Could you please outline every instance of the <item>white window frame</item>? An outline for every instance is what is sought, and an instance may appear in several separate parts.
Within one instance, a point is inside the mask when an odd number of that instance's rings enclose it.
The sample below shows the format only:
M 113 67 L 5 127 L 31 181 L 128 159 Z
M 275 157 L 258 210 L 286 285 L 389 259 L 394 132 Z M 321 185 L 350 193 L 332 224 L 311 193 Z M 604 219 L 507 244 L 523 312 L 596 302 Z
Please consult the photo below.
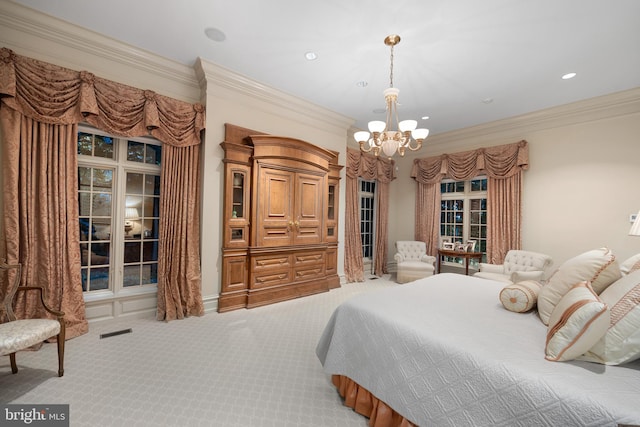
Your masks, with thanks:
M 127 141 L 134 141 L 154 145 L 162 145 L 160 141 L 147 137 L 118 137 L 87 125 L 79 125 L 78 132 L 111 137 L 114 141 L 114 158 L 110 159 L 78 154 L 78 167 L 86 167 L 108 169 L 113 170 L 113 187 L 111 212 L 110 263 L 109 285 L 107 289 L 83 292 L 85 302 L 101 301 L 113 299 L 119 299 L 158 292 L 156 283 L 124 287 L 124 274 L 125 220 L 124 216 L 126 196 L 126 173 L 142 173 L 160 175 L 162 166 L 128 161 L 127 157 Z
M 373 203 L 371 205 L 372 212 L 371 229 L 370 236 L 371 234 L 371 257 L 366 257 L 362 253 L 363 259 L 364 271 L 373 272 L 374 260 L 376 255 L 375 251 L 376 227 L 377 207 L 378 201 L 376 196 L 378 184 L 377 180 L 366 180 L 358 177 L 358 204 L 359 208 L 358 212 L 362 228 L 362 220 L 361 222 L 363 208 L 362 199 L 365 198 L 372 199 Z M 362 190 L 362 183 L 365 182 L 373 183 L 375 187 L 373 192 L 366 192 Z M 362 242 L 363 250 L 364 252 L 364 242 Z M 362 230 L 360 230 L 361 238 L 362 236 Z
M 470 236 L 471 224 L 471 200 L 476 199 L 485 199 L 486 205 L 487 191 L 471 191 L 471 182 L 475 180 L 486 180 L 487 176 L 481 175 L 464 181 L 449 179 L 444 179 L 440 182 L 443 184 L 458 182 L 464 182 L 464 187 L 463 191 L 445 193 L 441 191 L 441 201 L 452 200 L 463 200 L 462 219 L 462 226 L 463 234 L 461 238 L 464 244 L 469 240 L 478 240 Z M 443 265 L 460 266 L 464 265 L 464 261 L 458 258 L 454 258 L 458 261 L 452 261 L 450 257 L 444 257 Z M 444 239 L 452 236 L 442 236 L 442 224 L 440 224 L 440 243 Z M 470 262 L 471 267 L 477 268 L 478 259 L 475 259 Z M 476 251 L 480 251 L 479 246 L 480 242 L 476 242 Z M 486 258 L 486 249 L 483 253 L 483 263 Z M 442 213 L 442 207 L 439 212 Z M 454 236 L 453 238 L 459 238 Z M 486 241 L 486 237 L 483 239 Z

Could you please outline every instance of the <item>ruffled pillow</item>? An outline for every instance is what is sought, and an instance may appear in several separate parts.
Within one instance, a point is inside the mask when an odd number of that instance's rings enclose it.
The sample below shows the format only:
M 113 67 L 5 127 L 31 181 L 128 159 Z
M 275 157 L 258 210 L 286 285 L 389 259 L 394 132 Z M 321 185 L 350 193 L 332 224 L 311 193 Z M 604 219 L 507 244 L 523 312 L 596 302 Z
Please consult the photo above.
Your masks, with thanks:
M 572 360 L 584 354 L 598 342 L 606 334 L 610 319 L 610 313 L 608 307 L 597 295 L 588 282 L 581 282 L 572 287 L 561 299 L 555 307 L 549 320 L 548 330 L 545 351 L 547 360 L 554 361 L 563 361 Z
M 611 365 L 626 363 L 640 358 L 640 269 L 620 279 L 611 285 L 600 295 L 600 299 L 610 307 L 611 317 L 609 326 L 604 336 L 580 359 Z
M 625 275 L 640 270 L 640 254 L 637 254 L 633 256 L 624 261 L 620 266 L 621 273 Z
M 544 324 L 548 325 L 551 314 L 562 297 L 571 289 L 574 284 L 587 280 L 598 295 L 612 283 L 621 277 L 620 268 L 613 253 L 607 247 L 586 252 L 564 262 L 552 275 L 540 291 L 537 302 L 539 315 Z
M 536 304 L 538 294 L 542 286 L 539 282 L 532 280 L 527 280 L 506 286 L 499 294 L 499 298 L 503 306 L 508 310 L 520 313 L 531 310 Z

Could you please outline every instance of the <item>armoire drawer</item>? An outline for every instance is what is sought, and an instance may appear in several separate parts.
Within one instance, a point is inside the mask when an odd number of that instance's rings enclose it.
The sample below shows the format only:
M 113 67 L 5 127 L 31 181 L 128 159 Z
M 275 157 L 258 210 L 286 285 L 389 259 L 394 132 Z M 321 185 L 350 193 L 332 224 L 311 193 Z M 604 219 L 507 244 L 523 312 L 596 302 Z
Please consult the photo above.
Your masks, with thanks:
M 290 269 L 284 269 L 286 270 L 270 271 L 265 271 L 258 273 L 252 274 L 251 284 L 250 289 L 256 289 L 280 285 L 292 282 L 291 272 L 293 271 Z
M 291 254 L 271 254 L 269 255 L 255 256 L 251 258 L 251 270 L 255 272 L 260 272 L 265 271 L 285 269 L 291 267 Z
M 325 277 L 325 268 L 324 264 L 315 264 L 317 265 L 312 265 L 295 268 L 293 269 L 294 273 L 293 280 L 297 282 L 300 281 L 310 280 L 317 279 Z
M 302 252 L 293 254 L 293 264 L 294 268 L 310 265 L 323 264 L 325 263 L 325 251 L 315 251 L 313 252 Z

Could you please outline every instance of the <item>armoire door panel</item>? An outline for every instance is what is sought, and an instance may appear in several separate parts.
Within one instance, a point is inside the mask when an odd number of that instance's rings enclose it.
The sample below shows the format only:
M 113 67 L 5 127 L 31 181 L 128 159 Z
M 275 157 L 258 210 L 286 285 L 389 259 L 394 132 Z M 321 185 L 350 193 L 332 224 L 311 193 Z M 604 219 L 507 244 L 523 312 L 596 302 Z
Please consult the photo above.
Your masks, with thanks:
M 291 240 L 291 234 L 293 230 L 293 211 L 294 177 L 291 172 L 265 168 L 261 168 L 260 173 L 261 188 L 265 190 L 259 194 L 259 209 L 260 213 L 257 226 L 258 237 L 257 246 L 278 246 L 289 245 Z
M 296 205 L 295 209 L 296 219 L 295 223 L 296 227 L 293 244 L 313 244 L 322 242 L 322 227 L 324 210 L 323 205 L 325 186 L 324 177 L 302 173 L 298 173 L 296 181 Z
M 229 257 L 225 258 L 225 277 L 223 281 L 223 291 L 230 291 L 238 289 L 247 289 L 247 279 L 246 256 L 239 256 L 237 257 Z

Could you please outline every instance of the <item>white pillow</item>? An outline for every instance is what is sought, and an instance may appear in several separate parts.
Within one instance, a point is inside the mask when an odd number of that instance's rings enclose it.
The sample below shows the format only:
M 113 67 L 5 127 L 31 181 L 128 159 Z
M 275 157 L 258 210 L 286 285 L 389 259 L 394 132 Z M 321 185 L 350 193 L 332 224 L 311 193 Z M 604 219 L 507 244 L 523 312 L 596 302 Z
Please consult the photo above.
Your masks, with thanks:
M 620 279 L 611 285 L 600 295 L 600 299 L 610 307 L 611 316 L 609 328 L 606 333 L 581 359 L 611 365 L 626 363 L 640 358 L 640 269 Z
M 547 360 L 554 361 L 563 361 L 572 360 L 584 354 L 600 340 L 606 333 L 610 320 L 610 313 L 606 304 L 601 301 L 588 282 L 580 282 L 564 295 L 554 309 L 549 321 L 545 351 Z
M 640 270 L 640 254 L 637 254 L 625 260 L 620 266 L 620 269 L 622 274 L 629 274 L 634 271 Z
M 537 302 L 539 315 L 544 324 L 548 325 L 550 316 L 555 307 L 563 296 L 569 291 L 574 284 L 584 281 L 589 281 L 594 291 L 599 294 L 608 286 L 621 277 L 620 269 L 613 253 L 606 247 L 586 252 L 564 262 L 551 276 L 539 292 Z
M 509 285 L 502 289 L 499 295 L 500 300 L 503 306 L 508 310 L 521 313 L 531 310 L 536 304 L 538 294 L 542 286 L 538 281 L 531 280 L 524 281 Z

